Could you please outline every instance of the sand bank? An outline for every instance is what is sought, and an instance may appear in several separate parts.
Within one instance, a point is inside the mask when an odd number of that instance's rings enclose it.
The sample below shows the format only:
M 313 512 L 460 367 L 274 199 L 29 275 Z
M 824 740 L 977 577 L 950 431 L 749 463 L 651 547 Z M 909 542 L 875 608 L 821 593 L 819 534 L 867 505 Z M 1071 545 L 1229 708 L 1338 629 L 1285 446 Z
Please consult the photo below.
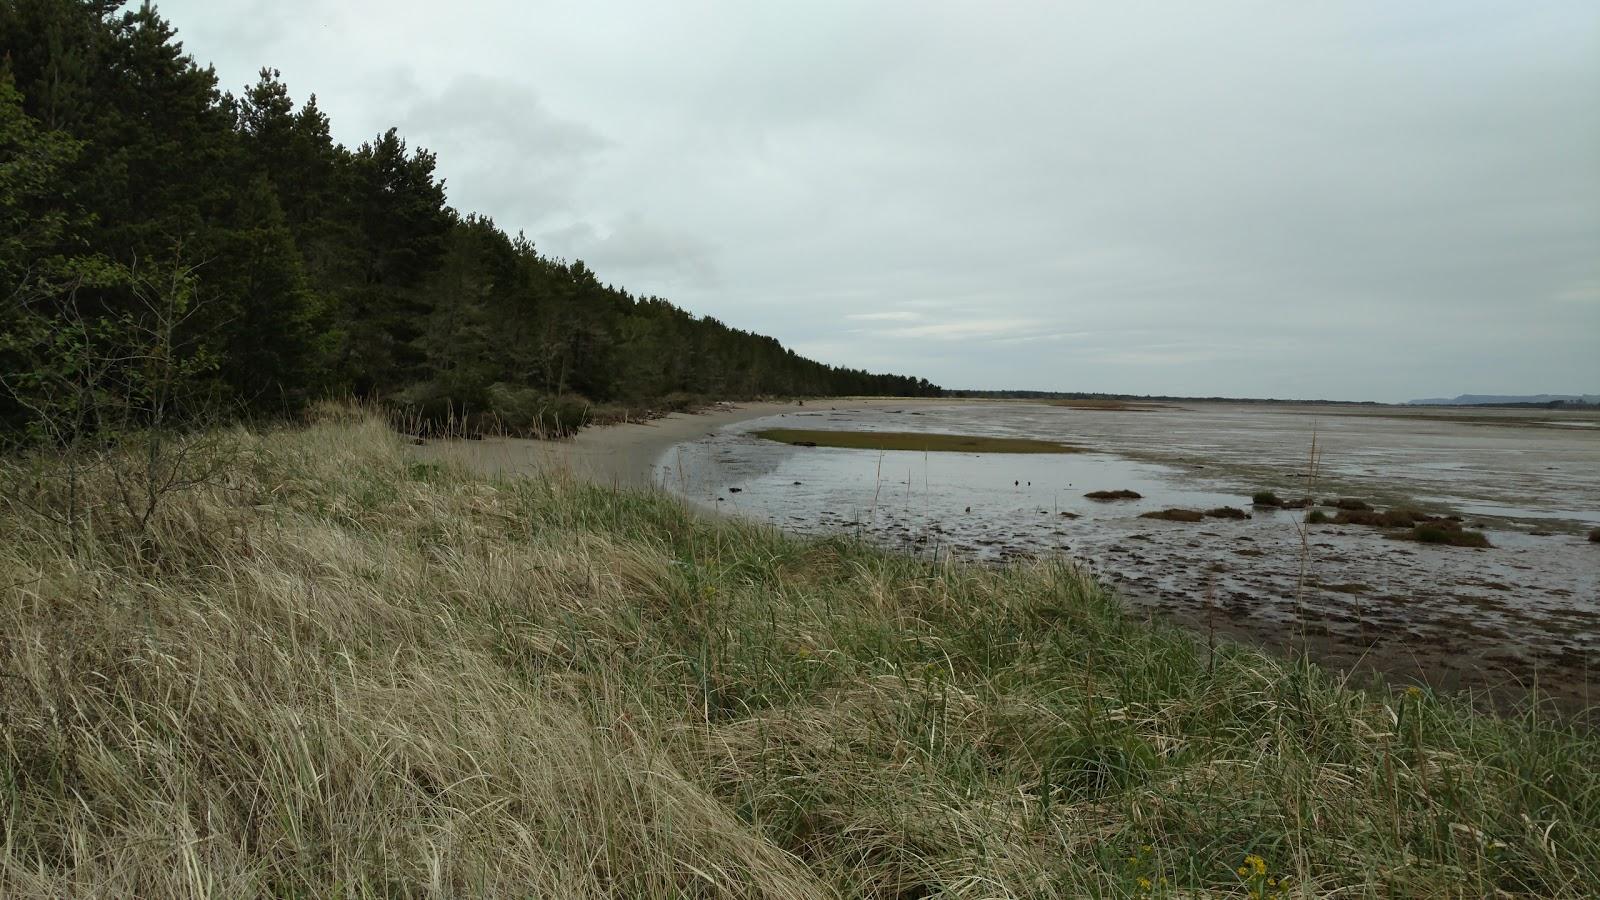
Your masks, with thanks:
M 527 474 L 562 471 L 602 484 L 623 487 L 651 487 L 654 465 L 672 446 L 701 437 L 732 423 L 802 409 L 797 401 L 725 404 L 696 413 L 675 413 L 648 421 L 587 428 L 571 438 L 556 440 L 536 440 L 512 438 L 487 438 L 480 441 L 438 440 L 413 448 L 419 459 L 454 459 L 488 475 Z M 808 401 L 803 409 L 860 409 L 878 407 L 901 407 L 939 401 L 899 398 L 834 398 Z

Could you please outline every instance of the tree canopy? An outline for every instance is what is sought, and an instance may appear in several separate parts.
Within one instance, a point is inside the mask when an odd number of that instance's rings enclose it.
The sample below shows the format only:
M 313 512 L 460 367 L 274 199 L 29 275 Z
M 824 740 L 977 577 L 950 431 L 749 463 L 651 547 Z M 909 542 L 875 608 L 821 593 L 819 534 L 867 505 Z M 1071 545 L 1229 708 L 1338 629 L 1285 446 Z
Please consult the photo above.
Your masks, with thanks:
M 317 395 L 353 394 L 433 412 L 468 408 L 527 425 L 547 411 L 601 403 L 648 404 L 686 395 L 733 400 L 766 395 L 938 395 L 928 380 L 830 366 L 800 356 L 773 340 L 607 284 L 582 261 L 551 258 L 483 216 L 451 209 L 432 154 L 390 130 L 351 150 L 335 141 L 314 95 L 297 104 L 275 69 L 236 95 L 220 90 L 215 72 L 187 56 L 174 28 L 148 3 L 129 10 L 113 0 L 5 0 L 0 3 L 0 290 L 8 300 L 0 324 L 0 370 L 15 373 L 33 363 L 17 334 L 45 332 L 67 294 L 72 315 L 111 322 L 137 313 L 140 274 L 158 269 L 186 273 L 194 295 L 178 347 L 211 363 L 198 368 L 241 408 L 264 413 L 291 411 Z M 27 417 L 15 400 L 0 402 L 0 424 L 16 427 Z

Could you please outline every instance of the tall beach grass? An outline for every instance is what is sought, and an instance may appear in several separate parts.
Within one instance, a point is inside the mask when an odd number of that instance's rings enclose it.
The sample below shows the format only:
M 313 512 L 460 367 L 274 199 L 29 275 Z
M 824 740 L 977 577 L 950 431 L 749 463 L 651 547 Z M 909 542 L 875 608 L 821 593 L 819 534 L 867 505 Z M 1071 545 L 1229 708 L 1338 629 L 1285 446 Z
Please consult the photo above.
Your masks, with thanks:
M 1330 672 L 1129 618 L 1106 590 L 1062 560 L 993 566 L 922 562 L 845 540 L 798 540 L 758 526 L 698 517 L 664 494 L 605 490 L 561 475 L 491 481 L 450 466 L 416 462 L 380 421 L 332 408 L 304 428 L 233 433 L 229 473 L 169 499 L 141 536 L 93 514 L 103 482 L 82 485 L 90 515 L 74 535 L 31 503 L 0 506 L 0 896 L 206 897 L 1184 897 L 1595 896 L 1600 883 L 1600 738 L 1532 706 L 1518 718 L 1488 717 L 1447 696 L 1355 691 Z M 42 488 L 6 483 L 0 497 Z

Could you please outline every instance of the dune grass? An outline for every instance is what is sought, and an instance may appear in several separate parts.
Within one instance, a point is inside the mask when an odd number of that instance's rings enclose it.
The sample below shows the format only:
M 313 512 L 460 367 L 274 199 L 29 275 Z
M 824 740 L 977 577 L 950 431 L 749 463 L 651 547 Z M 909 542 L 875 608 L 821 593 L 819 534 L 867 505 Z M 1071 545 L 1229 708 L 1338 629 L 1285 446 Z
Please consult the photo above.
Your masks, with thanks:
M 1600 741 L 1532 709 L 1514 720 L 1480 716 L 1449 697 L 1356 692 L 1325 671 L 1132 620 L 1096 582 L 1058 560 L 997 567 L 920 561 L 841 540 L 797 540 L 760 527 L 697 517 L 666 495 L 608 491 L 559 476 L 493 481 L 413 459 L 375 420 L 332 414 L 304 429 L 232 436 L 237 454 L 227 479 L 174 497 L 137 539 L 92 518 L 74 537 L 26 504 L 0 510 L 0 896 L 703 898 L 1209 896 L 1592 896 L 1600 884 Z M 8 499 L 38 487 L 0 482 Z M 109 485 L 86 484 L 91 510 Z
M 1083 452 L 1080 448 L 1058 442 L 1036 439 L 961 435 L 934 433 L 788 429 L 779 428 L 756 431 L 758 437 L 792 445 L 860 449 L 979 453 L 1066 453 Z

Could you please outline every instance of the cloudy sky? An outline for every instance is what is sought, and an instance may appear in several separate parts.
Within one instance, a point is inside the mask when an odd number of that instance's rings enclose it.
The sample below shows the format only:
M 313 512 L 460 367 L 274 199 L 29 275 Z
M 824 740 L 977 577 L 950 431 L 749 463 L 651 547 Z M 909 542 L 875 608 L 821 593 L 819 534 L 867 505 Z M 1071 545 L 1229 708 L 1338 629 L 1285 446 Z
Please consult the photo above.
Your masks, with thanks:
M 1579 2 L 1302 3 L 746 2 L 533 2 L 529 0 L 167 0 L 158 4 L 195 56 L 237 91 L 265 64 L 279 69 L 297 99 L 315 92 L 340 141 L 355 145 L 390 126 L 438 153 L 452 204 L 529 234 L 548 255 L 584 259 L 607 281 L 766 333 L 826 362 L 921 374 L 945 386 L 1391 400 L 1460 393 L 1600 392 L 1600 4 Z

